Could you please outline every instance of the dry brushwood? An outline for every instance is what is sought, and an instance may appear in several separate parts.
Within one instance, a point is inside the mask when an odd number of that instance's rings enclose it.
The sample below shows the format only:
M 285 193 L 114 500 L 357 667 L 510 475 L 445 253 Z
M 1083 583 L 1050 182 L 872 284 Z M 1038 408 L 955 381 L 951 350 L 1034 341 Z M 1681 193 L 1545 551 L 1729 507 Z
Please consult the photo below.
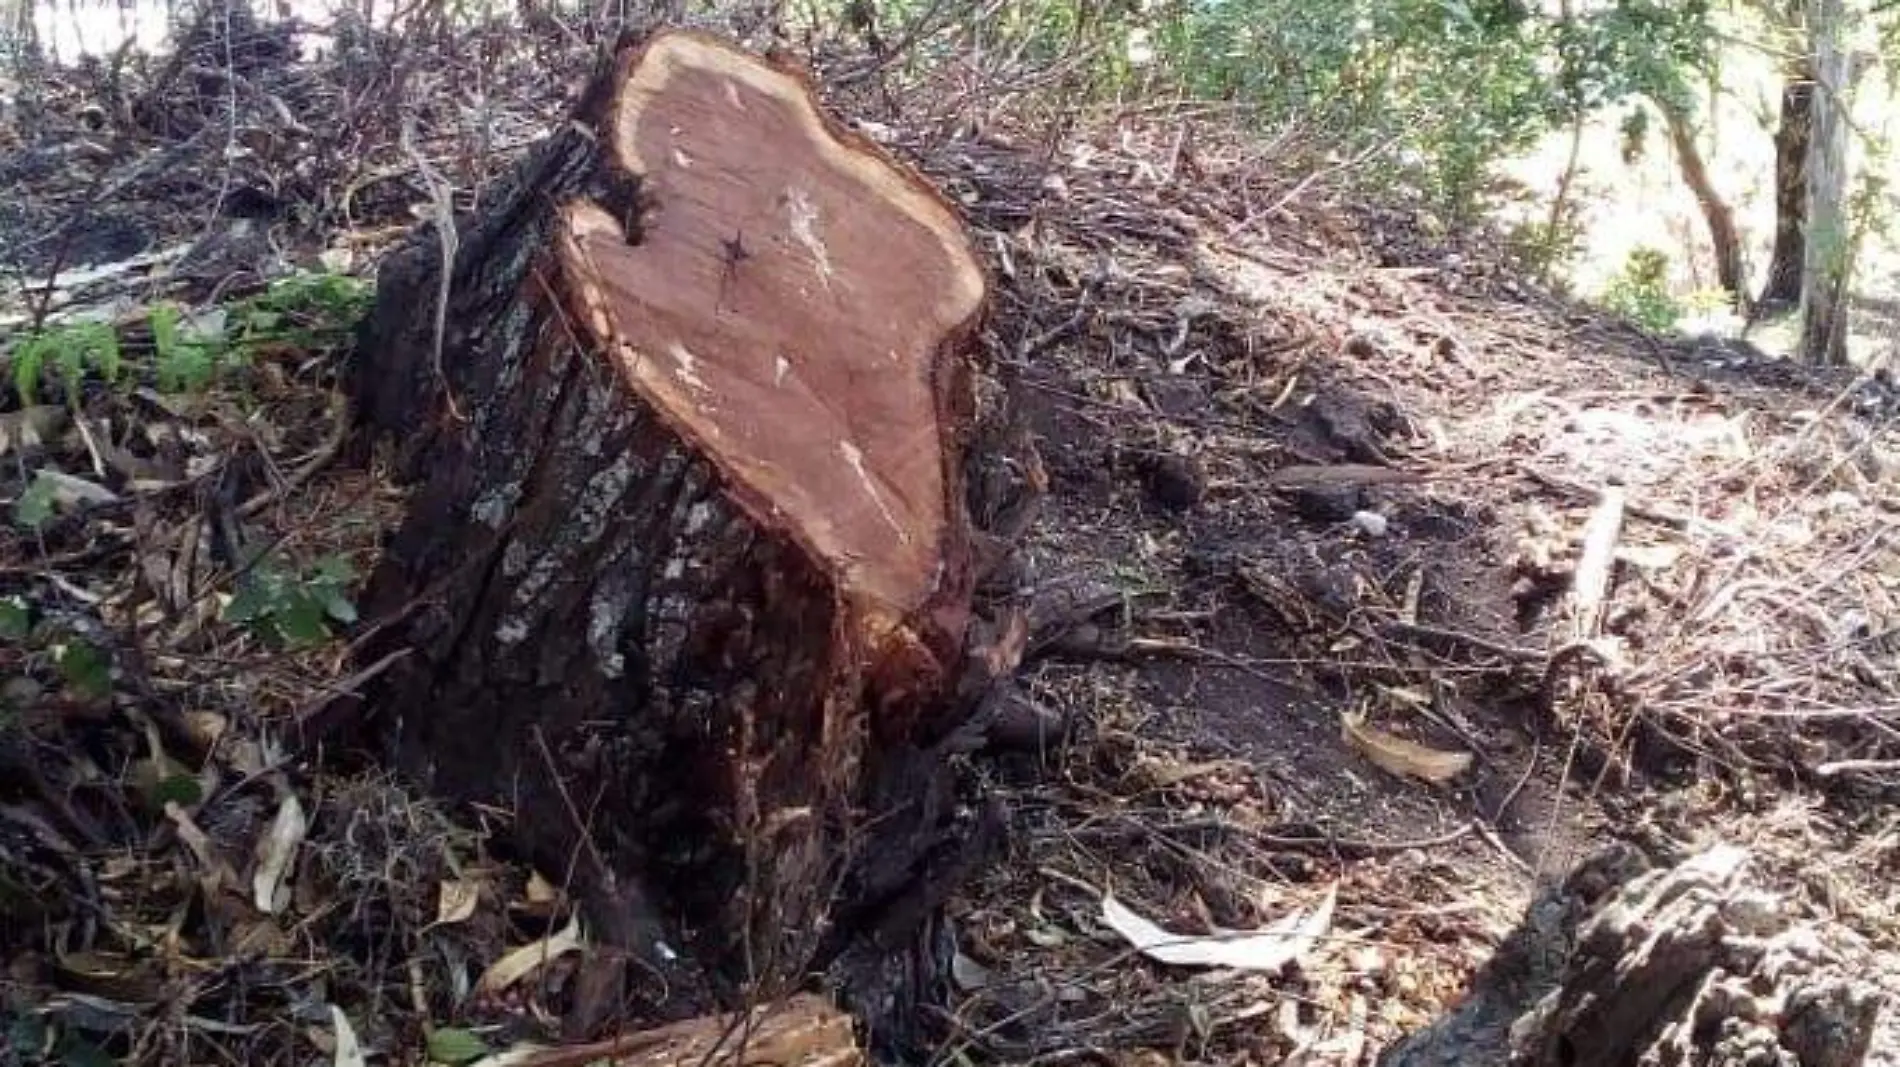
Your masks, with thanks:
M 1636 1063 L 1740 1067 L 1751 1064 L 1847 1067 L 1865 1062 L 1884 995 L 1864 980 L 1862 951 L 1843 930 L 1797 920 L 1794 901 L 1750 883 L 1746 851 L 1720 845 L 1670 867 L 1650 869 L 1641 855 L 1620 846 L 1591 858 L 1558 888 L 1539 897 L 1455 1011 L 1391 1049 L 1380 1061 L 1382 1067 L 1518 1064 L 1534 1067 L 1602 1067 Z
M 974 613 L 978 542 L 964 488 L 976 418 L 971 355 L 988 285 L 954 212 L 926 183 L 826 117 L 804 78 L 701 35 L 667 31 L 620 48 L 568 124 L 525 163 L 512 188 L 447 241 L 428 231 L 383 268 L 357 371 L 356 398 L 371 429 L 395 445 L 397 469 L 422 483 L 366 594 L 376 635 L 361 644 L 361 663 L 407 645 L 416 651 L 379 675 L 362 699 L 406 767 L 446 797 L 507 810 L 517 842 L 552 874 L 574 873 L 597 933 L 632 961 L 666 976 L 664 1000 L 646 1014 L 683 1017 L 831 967 L 867 1015 L 896 1022 L 936 965 L 894 991 L 886 962 L 931 945 L 932 914 L 987 825 L 957 804 L 947 740 L 1020 653 L 1022 626 L 989 626 Z M 436 267 L 453 248 L 447 286 Z

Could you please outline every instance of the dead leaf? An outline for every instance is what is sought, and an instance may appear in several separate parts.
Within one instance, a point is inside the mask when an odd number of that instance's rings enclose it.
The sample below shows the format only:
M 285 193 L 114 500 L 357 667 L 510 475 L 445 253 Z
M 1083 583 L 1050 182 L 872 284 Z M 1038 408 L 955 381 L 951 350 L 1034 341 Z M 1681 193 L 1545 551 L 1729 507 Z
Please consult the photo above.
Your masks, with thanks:
M 580 950 L 583 946 L 579 918 L 575 915 L 562 930 L 546 938 L 510 951 L 485 970 L 475 985 L 475 994 L 494 994 L 509 988 L 547 963 L 563 955 Z
M 543 905 L 555 903 L 560 895 L 559 890 L 536 870 L 531 875 L 525 890 L 525 899 L 532 904 Z
M 253 877 L 253 904 L 266 914 L 275 914 L 283 910 L 289 899 L 288 878 L 297 850 L 303 841 L 308 827 L 303 808 L 295 795 L 287 793 L 269 830 L 258 843 L 256 868 Z
M 435 925 L 450 925 L 464 922 L 473 915 L 479 901 L 479 884 L 470 879 L 443 880 L 438 886 L 438 906 Z
M 168 801 L 164 803 L 164 812 L 174 825 L 180 841 L 185 845 L 204 872 L 207 893 L 224 886 L 237 884 L 236 875 L 224 861 L 207 835 L 195 822 L 187 811 L 176 802 Z
M 366 1067 L 366 1061 L 356 1032 L 342 1009 L 333 1004 L 330 1007 L 334 1031 L 333 1067 Z
M 1456 777 L 1469 767 L 1473 759 L 1470 753 L 1445 751 L 1427 747 L 1366 725 L 1362 713 L 1347 712 L 1341 716 L 1343 738 L 1348 746 L 1384 770 L 1395 775 L 1408 776 L 1434 783 L 1442 783 Z
M 1168 965 L 1215 967 L 1257 971 L 1278 971 L 1301 958 L 1330 926 L 1337 898 L 1336 883 L 1309 913 L 1294 912 L 1257 931 L 1237 931 L 1218 929 L 1207 935 L 1175 935 L 1123 905 L 1110 894 L 1103 895 L 1102 920 L 1145 956 Z
M 0 415 L 0 457 L 14 450 L 35 447 L 54 437 L 65 427 L 67 409 L 58 405 L 34 405 Z

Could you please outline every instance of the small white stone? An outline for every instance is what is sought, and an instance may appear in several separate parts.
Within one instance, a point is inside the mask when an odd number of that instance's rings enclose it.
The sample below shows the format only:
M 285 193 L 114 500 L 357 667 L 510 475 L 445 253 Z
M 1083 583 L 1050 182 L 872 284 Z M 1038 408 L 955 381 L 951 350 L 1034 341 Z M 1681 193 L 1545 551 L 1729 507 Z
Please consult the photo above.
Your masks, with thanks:
M 1377 538 L 1382 537 L 1388 532 L 1389 524 L 1388 519 L 1383 515 L 1374 511 L 1362 510 L 1354 513 L 1350 520 L 1353 526 L 1368 536 Z

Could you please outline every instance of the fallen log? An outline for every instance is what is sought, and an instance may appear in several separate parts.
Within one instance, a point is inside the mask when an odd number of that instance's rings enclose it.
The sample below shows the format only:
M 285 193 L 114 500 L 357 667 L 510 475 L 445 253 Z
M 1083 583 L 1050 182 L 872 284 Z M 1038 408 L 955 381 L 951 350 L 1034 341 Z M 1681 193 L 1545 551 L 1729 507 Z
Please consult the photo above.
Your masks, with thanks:
M 696 1015 L 843 965 L 842 994 L 875 1019 L 898 1020 L 929 975 L 893 983 L 891 961 L 936 949 L 932 911 L 985 842 L 978 816 L 958 805 L 947 740 L 1020 653 L 1022 626 L 984 626 L 973 600 L 980 540 L 964 495 L 973 429 L 972 346 L 986 302 L 986 278 L 952 209 L 921 179 L 827 117 L 802 77 L 702 35 L 667 32 L 621 46 L 568 123 L 452 240 L 428 232 L 383 264 L 352 387 L 362 420 L 417 490 L 364 595 L 372 636 L 358 643 L 362 664 L 411 649 L 370 682 L 362 700 L 402 766 L 438 794 L 500 813 L 537 864 L 582 886 L 594 932 L 619 952 L 594 979 L 588 1030 L 630 1011 L 647 1019 Z
M 1627 1064 L 1674 1064 L 1733 1067 L 1761 1064 L 1845 1067 L 1866 1063 L 1885 995 L 1867 980 L 1872 965 L 1865 944 L 1837 925 L 1802 918 L 1802 908 L 1752 878 L 1746 851 L 1722 845 L 1668 866 L 1656 866 L 1636 850 L 1620 846 L 1590 858 L 1562 884 L 1540 895 L 1454 1011 L 1390 1049 L 1379 1061 L 1381 1067 L 1503 1067 L 1610 1067 Z

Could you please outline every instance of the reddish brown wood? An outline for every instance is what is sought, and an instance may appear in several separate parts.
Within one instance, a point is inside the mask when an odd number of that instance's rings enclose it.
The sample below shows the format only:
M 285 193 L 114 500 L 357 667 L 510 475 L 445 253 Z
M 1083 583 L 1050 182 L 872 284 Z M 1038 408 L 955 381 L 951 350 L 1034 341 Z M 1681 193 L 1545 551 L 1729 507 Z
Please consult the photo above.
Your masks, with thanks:
M 968 665 L 987 678 L 1014 665 L 972 656 L 972 532 L 962 475 L 972 416 L 969 350 L 985 299 L 985 278 L 954 213 L 921 179 L 826 117 L 803 79 L 707 37 L 672 31 L 620 50 L 570 124 L 525 164 L 512 189 L 463 229 L 441 351 L 435 349 L 436 240 L 430 233 L 385 265 L 355 384 L 361 411 L 419 487 L 366 597 L 379 630 L 361 649 L 366 662 L 403 646 L 415 650 L 379 676 L 366 697 L 405 766 L 445 795 L 503 813 L 519 842 L 554 876 L 577 873 L 602 933 L 644 966 L 627 969 L 634 986 L 667 975 L 665 1014 L 700 1012 L 753 982 L 798 978 L 845 955 L 862 930 L 888 939 L 894 915 L 912 915 L 886 951 L 896 951 L 926 919 L 902 887 L 956 868 L 963 834 L 939 742 L 973 707 Z

